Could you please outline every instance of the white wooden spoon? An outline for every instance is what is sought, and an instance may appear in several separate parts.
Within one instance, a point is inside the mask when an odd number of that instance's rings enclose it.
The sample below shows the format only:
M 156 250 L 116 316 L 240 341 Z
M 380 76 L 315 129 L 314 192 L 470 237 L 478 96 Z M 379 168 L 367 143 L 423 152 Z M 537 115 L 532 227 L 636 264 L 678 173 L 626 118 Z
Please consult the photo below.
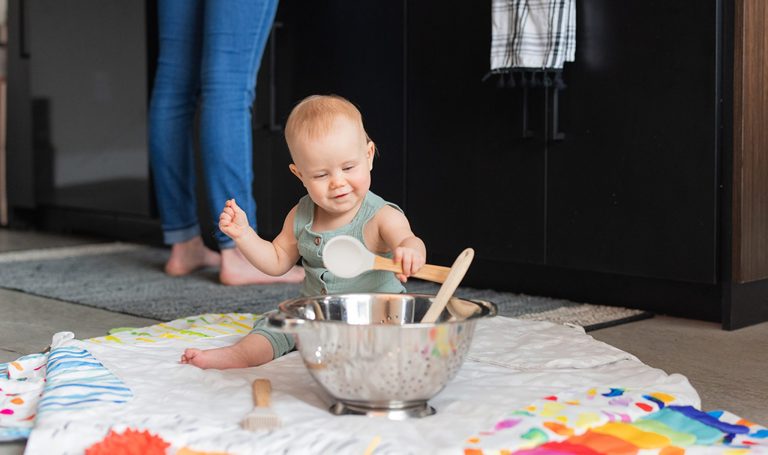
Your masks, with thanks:
M 403 273 L 402 264 L 394 262 L 388 258 L 376 255 L 368 250 L 360 241 L 353 237 L 344 235 L 340 235 L 328 241 L 323 250 L 323 262 L 325 267 L 336 276 L 344 278 L 352 278 L 364 272 L 372 270 L 390 271 L 396 273 Z M 411 276 L 429 281 L 440 283 L 444 282 L 450 271 L 448 267 L 425 264 L 419 271 Z
M 471 248 L 467 248 L 460 254 L 454 262 L 447 277 L 439 289 L 428 310 L 422 319 L 420 323 L 434 323 L 441 314 L 465 275 L 474 257 L 474 250 Z M 459 312 L 459 307 L 454 308 Z M 468 315 L 461 315 L 468 318 Z

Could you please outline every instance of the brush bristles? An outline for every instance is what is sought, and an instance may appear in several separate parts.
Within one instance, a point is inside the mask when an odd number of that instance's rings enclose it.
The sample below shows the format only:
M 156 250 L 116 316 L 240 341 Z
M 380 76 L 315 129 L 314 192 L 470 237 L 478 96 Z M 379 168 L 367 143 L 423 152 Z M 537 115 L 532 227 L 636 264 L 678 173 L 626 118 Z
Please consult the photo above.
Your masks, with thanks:
M 255 408 L 250 413 L 245 416 L 241 422 L 241 427 L 247 431 L 270 430 L 280 427 L 282 423 L 279 417 L 268 409 L 264 408 Z
M 242 420 L 241 425 L 243 429 L 251 431 L 264 430 L 270 430 L 279 427 L 281 423 L 279 416 L 271 411 L 270 407 L 271 399 L 271 382 L 267 379 L 261 378 L 253 381 L 252 386 L 252 392 L 254 407 Z

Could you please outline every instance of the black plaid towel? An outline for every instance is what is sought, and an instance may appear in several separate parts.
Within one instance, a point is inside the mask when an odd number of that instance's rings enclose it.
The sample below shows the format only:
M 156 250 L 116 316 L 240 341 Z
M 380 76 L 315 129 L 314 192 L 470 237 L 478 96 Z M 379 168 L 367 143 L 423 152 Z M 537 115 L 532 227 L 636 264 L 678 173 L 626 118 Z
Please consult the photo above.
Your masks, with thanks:
M 492 21 L 491 72 L 507 71 L 517 68 L 544 69 L 562 69 L 564 62 L 574 61 L 576 25 L 575 16 L 575 0 L 492 0 Z

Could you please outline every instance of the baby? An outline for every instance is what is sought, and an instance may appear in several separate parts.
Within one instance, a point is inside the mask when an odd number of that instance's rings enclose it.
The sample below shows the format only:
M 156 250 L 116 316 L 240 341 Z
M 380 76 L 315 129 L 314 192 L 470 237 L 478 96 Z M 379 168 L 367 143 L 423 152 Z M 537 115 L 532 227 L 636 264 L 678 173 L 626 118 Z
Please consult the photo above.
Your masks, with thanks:
M 235 241 L 236 246 L 253 265 L 269 275 L 280 276 L 289 271 L 300 257 L 306 273 L 301 293 L 305 296 L 354 292 L 406 292 L 402 284 L 426 263 L 426 250 L 423 241 L 415 236 L 404 213 L 395 205 L 387 202 L 370 191 L 371 173 L 376 148 L 363 127 L 362 116 L 354 105 L 342 97 L 314 95 L 302 100 L 292 111 L 286 123 L 285 134 L 293 162 L 288 168 L 302 183 L 308 193 L 290 210 L 277 237 L 271 242 L 264 240 L 250 227 L 245 214 L 233 200 L 228 200 L 219 219 L 219 228 Z M 224 369 L 257 366 L 285 354 L 295 347 L 295 341 L 288 335 L 267 330 L 263 319 L 258 321 L 252 332 L 232 346 L 208 350 L 187 348 L 180 361 L 204 368 Z M 338 235 L 356 236 L 372 252 L 390 257 L 396 263 L 402 263 L 403 273 L 396 275 L 390 272 L 371 271 L 351 279 L 345 279 L 332 275 L 322 264 L 322 250 L 327 241 Z

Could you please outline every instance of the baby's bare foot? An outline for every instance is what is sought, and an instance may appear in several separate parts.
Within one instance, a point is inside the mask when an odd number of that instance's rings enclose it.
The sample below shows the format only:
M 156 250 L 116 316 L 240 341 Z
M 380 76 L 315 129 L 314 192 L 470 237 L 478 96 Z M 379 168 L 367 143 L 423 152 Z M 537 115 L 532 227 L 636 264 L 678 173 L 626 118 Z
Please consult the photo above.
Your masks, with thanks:
M 207 248 L 199 235 L 190 240 L 185 242 L 174 244 L 171 250 L 171 254 L 164 268 L 166 274 L 173 276 L 183 276 L 202 268 L 219 266 L 221 262 L 221 258 L 219 254 Z
M 305 273 L 303 268 L 295 266 L 285 274 L 281 276 L 272 276 L 262 272 L 254 266 L 235 248 L 231 249 L 226 249 L 222 251 L 220 276 L 219 276 L 221 284 L 230 285 L 267 284 L 276 283 L 299 283 L 304 279 Z
M 274 353 L 270 341 L 264 336 L 260 334 L 248 334 L 233 345 L 214 349 L 204 350 L 193 348 L 187 348 L 181 356 L 180 362 L 184 364 L 191 364 L 203 369 L 220 369 L 243 368 L 261 365 L 272 360 Z
M 243 358 L 242 353 L 233 346 L 207 350 L 203 350 L 195 348 L 187 348 L 181 357 L 181 363 L 186 364 L 191 364 L 202 369 L 220 369 L 243 368 L 251 366 L 246 358 Z

